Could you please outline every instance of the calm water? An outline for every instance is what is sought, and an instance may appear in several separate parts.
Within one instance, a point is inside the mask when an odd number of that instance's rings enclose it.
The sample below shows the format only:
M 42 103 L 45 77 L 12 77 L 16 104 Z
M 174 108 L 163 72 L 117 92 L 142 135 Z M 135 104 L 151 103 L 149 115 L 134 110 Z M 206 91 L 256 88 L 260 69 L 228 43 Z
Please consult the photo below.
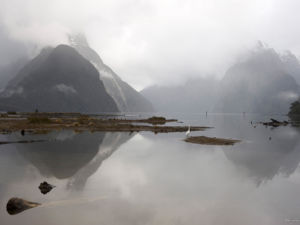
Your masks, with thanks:
M 212 126 L 215 128 L 202 132 L 192 132 L 192 135 L 202 135 L 240 139 L 241 143 L 227 147 L 198 145 L 183 142 L 184 133 L 154 135 L 148 132 L 134 133 L 83 133 L 79 134 L 69 131 L 65 131 L 48 134 L 22 137 L 18 134 L 0 137 L 2 140 L 39 139 L 50 139 L 49 142 L 39 143 L 4 145 L 0 146 L 0 225 L 21 225 L 60 225 L 65 224 L 84 225 L 103 224 L 107 225 L 162 224 L 228 224 L 232 225 L 251 224 L 300 224 L 300 128 L 282 127 L 272 129 L 262 126 L 252 127 L 250 120 L 257 121 L 268 120 L 271 116 L 245 115 L 183 115 L 177 114 L 170 117 L 178 118 L 187 124 Z M 32 201 L 43 203 L 42 207 L 31 209 L 14 216 L 7 215 L 6 202 L 12 197 L 19 197 Z M 45 196 L 38 191 L 38 184 L 45 180 L 57 187 Z M 273 118 L 286 119 L 279 115 Z

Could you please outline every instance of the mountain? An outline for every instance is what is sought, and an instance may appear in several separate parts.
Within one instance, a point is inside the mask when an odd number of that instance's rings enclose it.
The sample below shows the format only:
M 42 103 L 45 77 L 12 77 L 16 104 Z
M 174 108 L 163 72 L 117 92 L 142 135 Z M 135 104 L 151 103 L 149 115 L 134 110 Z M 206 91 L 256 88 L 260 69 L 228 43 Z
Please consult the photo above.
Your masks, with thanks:
M 216 100 L 217 95 L 218 83 L 215 79 L 211 78 L 198 78 L 187 81 L 185 84 L 174 86 L 152 86 L 148 87 L 141 91 L 144 96 L 151 101 L 155 109 L 160 112 L 204 112 L 212 110 Z
M 287 113 L 291 102 L 295 101 L 299 96 L 300 90 L 298 85 L 291 73 L 286 67 L 286 64 L 281 57 L 274 49 L 263 46 L 260 46 L 251 52 L 245 58 L 241 59 L 228 69 L 220 84 L 220 90 L 219 99 L 214 111 L 230 113 L 235 112 L 266 113 Z
M 56 112 L 81 112 L 85 113 L 118 111 L 117 106 L 112 98 L 106 91 L 102 82 L 99 78 L 99 74 L 95 67 L 72 47 L 65 45 L 60 45 L 55 48 L 46 48 L 42 50 L 40 54 L 31 61 L 10 81 L 5 89 L 0 95 L 0 110 L 5 111 L 11 110 L 20 111 L 33 111 L 37 108 L 39 111 Z
M 84 35 L 80 34 L 75 35 L 69 35 L 69 41 L 70 45 L 74 48 L 84 57 L 93 64 L 100 74 L 100 78 L 103 82 L 106 90 L 116 103 L 118 107 L 119 111 L 126 112 L 150 112 L 154 110 L 150 102 L 128 84 L 121 79 L 111 68 L 104 64 L 100 57 L 89 45 Z

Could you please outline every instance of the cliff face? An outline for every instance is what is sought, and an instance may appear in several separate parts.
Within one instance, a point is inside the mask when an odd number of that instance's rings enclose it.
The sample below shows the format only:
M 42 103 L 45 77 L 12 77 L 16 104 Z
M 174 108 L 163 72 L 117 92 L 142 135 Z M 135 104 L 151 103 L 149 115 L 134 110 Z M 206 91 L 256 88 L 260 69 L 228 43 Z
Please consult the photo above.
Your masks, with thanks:
M 33 111 L 37 109 L 41 111 L 70 112 L 84 112 L 86 113 L 118 111 L 117 106 L 111 96 L 106 91 L 102 82 L 99 78 L 99 73 L 91 63 L 82 56 L 73 48 L 66 45 L 60 45 L 53 49 L 49 48 L 45 49 L 35 58 L 24 67 L 8 84 L 5 90 L 1 93 L 0 100 L 0 110 Z
M 75 35 L 70 35 L 69 38 L 70 45 L 76 49 L 80 54 L 93 64 L 100 74 L 100 78 L 103 82 L 106 90 L 116 103 L 118 107 L 119 111 L 128 112 L 150 112 L 154 110 L 150 102 L 128 84 L 121 79 L 109 66 L 105 65 L 98 54 L 89 46 L 87 41 L 85 37 L 80 34 Z
M 289 74 L 294 77 L 297 82 L 298 85 L 300 85 L 300 65 L 299 61 L 295 55 L 289 51 L 285 52 L 281 57 L 281 59 L 283 63 L 285 71 Z
M 15 61 L 13 61 L 10 63 L 4 66 L 1 66 L 0 69 L 0 92 L 3 91 L 11 79 L 13 79 L 20 71 L 29 61 L 29 59 L 24 57 L 22 58 L 20 58 Z

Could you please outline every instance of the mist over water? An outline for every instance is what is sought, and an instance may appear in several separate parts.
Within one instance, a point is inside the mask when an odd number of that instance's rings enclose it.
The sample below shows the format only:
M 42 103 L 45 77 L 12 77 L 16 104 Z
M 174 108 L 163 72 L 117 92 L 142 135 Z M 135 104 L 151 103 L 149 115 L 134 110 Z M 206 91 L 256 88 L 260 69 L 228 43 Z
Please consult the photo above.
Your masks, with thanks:
M 259 125 L 255 127 L 249 123 L 267 120 L 270 116 L 265 116 L 254 114 L 182 114 L 168 114 L 168 117 L 177 117 L 186 124 L 211 126 L 215 128 L 200 132 L 192 132 L 192 135 L 202 135 L 238 139 L 243 141 L 233 146 L 207 146 L 182 142 L 185 135 L 181 133 L 155 135 L 147 132 L 135 133 L 89 133 L 57 132 L 35 138 L 51 138 L 50 142 L 27 144 L 4 145 L 0 147 L 1 171 L 0 200 L 5 203 L 10 197 L 16 196 L 41 203 L 46 206 L 31 209 L 13 217 L 7 214 L 2 204 L 1 209 L 1 224 L 38 224 L 42 221 L 46 224 L 126 224 L 214 224 L 218 223 L 229 224 L 285 224 L 287 220 L 299 219 L 299 169 L 300 155 L 299 128 L 289 126 L 272 129 Z M 44 180 L 57 186 L 48 194 L 43 196 L 39 193 L 38 184 Z M 13 134 L 7 137 L 11 140 L 24 138 L 17 134 Z M 277 115 L 276 119 L 287 119 Z

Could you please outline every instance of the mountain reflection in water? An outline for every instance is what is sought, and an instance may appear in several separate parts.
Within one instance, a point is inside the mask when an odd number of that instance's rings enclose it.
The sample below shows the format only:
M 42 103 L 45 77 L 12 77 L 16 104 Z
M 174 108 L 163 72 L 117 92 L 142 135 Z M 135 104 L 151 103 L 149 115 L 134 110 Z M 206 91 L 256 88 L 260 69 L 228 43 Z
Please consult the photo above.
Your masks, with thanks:
M 53 176 L 59 179 L 69 179 L 68 188 L 82 189 L 84 186 L 87 180 L 101 165 L 102 161 L 109 157 L 113 152 L 117 150 L 119 146 L 134 136 L 127 133 L 113 133 L 97 132 L 92 134 L 88 132 L 85 132 L 77 134 L 72 131 L 63 131 L 61 132 L 53 132 L 43 137 L 51 141 L 43 144 L 39 143 L 35 143 L 31 145 L 16 145 L 19 154 L 25 158 L 28 162 L 37 168 L 44 177 L 49 177 Z M 31 135 L 26 137 L 30 139 Z
M 247 175 L 252 178 L 259 184 L 264 181 L 270 180 L 279 173 L 281 173 L 288 176 L 294 173 L 298 166 L 300 161 L 299 138 L 299 130 L 289 127 L 281 127 L 276 130 L 273 130 L 271 140 L 269 140 L 268 135 L 264 134 L 261 129 L 257 129 L 257 134 L 256 132 L 257 140 L 249 143 L 243 142 L 237 147 L 236 145 L 231 149 L 224 150 L 225 155 L 232 163 L 243 171 Z

